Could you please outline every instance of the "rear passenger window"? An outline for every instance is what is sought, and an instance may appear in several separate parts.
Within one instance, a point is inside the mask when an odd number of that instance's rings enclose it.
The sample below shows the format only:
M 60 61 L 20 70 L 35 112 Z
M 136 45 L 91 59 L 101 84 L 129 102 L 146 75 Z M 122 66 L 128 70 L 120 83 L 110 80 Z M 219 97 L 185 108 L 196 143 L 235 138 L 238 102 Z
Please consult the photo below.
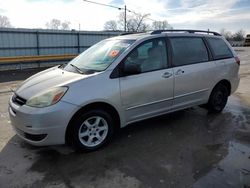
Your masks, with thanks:
M 203 38 L 189 37 L 179 37 L 177 38 L 170 38 L 171 43 L 173 51 L 173 65 L 175 66 L 179 66 L 208 61 L 208 53 L 205 45 L 202 39 Z
M 215 59 L 220 59 L 229 58 L 233 57 L 233 55 L 231 51 L 227 45 L 222 39 L 218 38 L 207 38 L 207 40 L 211 48 L 213 55 Z

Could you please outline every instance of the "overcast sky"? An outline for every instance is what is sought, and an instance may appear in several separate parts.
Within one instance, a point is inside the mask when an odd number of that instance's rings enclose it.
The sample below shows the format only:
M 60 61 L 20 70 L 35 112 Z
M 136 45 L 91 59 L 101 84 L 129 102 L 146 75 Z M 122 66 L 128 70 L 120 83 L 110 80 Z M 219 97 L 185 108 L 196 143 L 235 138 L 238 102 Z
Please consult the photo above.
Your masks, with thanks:
M 250 34 L 250 0 L 94 0 L 98 2 L 110 4 L 117 6 L 122 7 L 126 4 L 128 8 L 136 12 L 145 14 L 150 12 L 150 18 L 157 20 L 166 20 L 176 29 L 184 28 L 199 29 L 208 29 L 218 31 L 222 28 L 225 28 L 232 31 L 243 29 Z M 4 15 L 8 17 L 14 27 L 29 28 L 45 28 L 45 23 L 54 18 L 64 21 L 64 20 L 71 21 L 71 29 L 78 29 L 78 25 L 80 24 L 82 30 L 102 30 L 105 21 L 109 20 L 116 19 L 121 11 L 116 9 L 96 5 L 85 2 L 81 0 L 0 0 L 0 15 Z

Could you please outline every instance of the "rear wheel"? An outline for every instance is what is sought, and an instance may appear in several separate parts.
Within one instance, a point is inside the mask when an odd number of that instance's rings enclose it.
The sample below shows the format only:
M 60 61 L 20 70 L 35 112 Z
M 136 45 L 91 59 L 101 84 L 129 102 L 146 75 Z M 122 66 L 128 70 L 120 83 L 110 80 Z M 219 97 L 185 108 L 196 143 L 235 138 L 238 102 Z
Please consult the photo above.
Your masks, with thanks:
M 73 123 L 71 127 L 70 134 L 70 138 L 72 146 L 77 150 L 93 151 L 101 147 L 109 141 L 113 135 L 114 131 L 114 122 L 111 116 L 106 112 L 102 110 L 92 110 L 78 117 Z
M 207 105 L 206 105 L 209 111 L 214 113 L 218 113 L 222 111 L 226 105 L 228 99 L 229 93 L 228 89 L 225 85 L 221 84 L 217 84 L 219 85 L 216 85 L 214 89 L 213 89 L 211 94 Z

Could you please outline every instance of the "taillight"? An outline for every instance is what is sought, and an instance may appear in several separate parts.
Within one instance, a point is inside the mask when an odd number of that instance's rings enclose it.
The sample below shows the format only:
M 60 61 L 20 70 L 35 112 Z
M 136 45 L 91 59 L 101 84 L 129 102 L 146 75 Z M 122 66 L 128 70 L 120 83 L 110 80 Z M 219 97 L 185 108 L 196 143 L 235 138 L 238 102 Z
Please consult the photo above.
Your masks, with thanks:
M 240 65 L 240 61 L 239 57 L 235 57 L 235 60 L 238 65 Z

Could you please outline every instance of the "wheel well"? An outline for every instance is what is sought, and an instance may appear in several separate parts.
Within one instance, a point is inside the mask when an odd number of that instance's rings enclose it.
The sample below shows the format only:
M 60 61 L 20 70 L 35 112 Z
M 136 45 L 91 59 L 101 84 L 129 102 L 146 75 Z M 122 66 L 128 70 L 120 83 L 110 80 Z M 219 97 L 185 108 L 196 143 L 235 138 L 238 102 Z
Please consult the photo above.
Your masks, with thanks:
M 222 80 L 215 85 L 217 86 L 219 84 L 221 84 L 225 86 L 226 86 L 227 90 L 228 88 L 229 94 L 228 95 L 232 94 L 231 93 L 231 83 L 227 80 Z
M 70 133 L 70 129 L 73 124 L 74 120 L 78 117 L 79 117 L 79 115 L 91 110 L 95 109 L 99 109 L 104 110 L 109 113 L 110 113 L 112 117 L 113 117 L 115 121 L 115 125 L 119 125 L 115 128 L 120 128 L 120 118 L 119 114 L 115 108 L 111 105 L 107 103 L 103 102 L 96 102 L 94 103 L 89 104 L 85 106 L 84 106 L 75 113 L 69 122 L 68 126 L 67 127 L 65 137 L 66 143 L 69 143 Z

